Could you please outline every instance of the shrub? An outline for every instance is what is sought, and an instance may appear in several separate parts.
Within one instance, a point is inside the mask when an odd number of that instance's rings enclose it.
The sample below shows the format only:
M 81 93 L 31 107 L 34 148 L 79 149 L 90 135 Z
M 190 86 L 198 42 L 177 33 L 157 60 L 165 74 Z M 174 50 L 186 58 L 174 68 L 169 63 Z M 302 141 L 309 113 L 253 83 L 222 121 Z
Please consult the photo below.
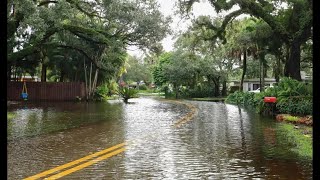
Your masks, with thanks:
M 290 78 L 283 78 L 280 82 L 277 88 L 277 95 L 278 99 L 277 108 L 278 109 L 280 113 L 287 113 L 299 115 L 307 115 L 312 114 L 312 96 L 313 94 L 312 89 L 312 85 L 310 84 L 306 84 Z
M 188 98 L 197 98 L 195 97 L 199 98 L 210 97 L 213 95 L 213 88 L 211 88 L 207 86 L 197 86 L 197 87 L 193 89 L 187 88 L 182 88 L 181 91 L 181 96 Z
M 94 92 L 94 100 L 102 101 L 106 99 L 108 95 L 109 91 L 108 87 L 105 85 L 100 85 L 102 86 L 98 86 Z
M 297 115 L 308 115 L 312 114 L 312 99 L 298 98 L 292 98 L 288 97 L 290 98 L 281 98 L 277 104 L 277 109 L 278 109 L 280 113 L 287 113 Z
M 239 90 L 239 86 L 231 86 L 229 92 L 229 93 L 233 93 Z
M 236 91 L 228 96 L 226 100 L 227 103 L 231 103 L 236 104 L 253 107 L 258 111 L 256 112 L 262 113 L 267 111 L 271 111 L 273 107 L 264 102 L 264 97 L 272 96 L 277 97 L 276 110 L 281 113 L 299 115 L 308 115 L 312 114 L 312 84 L 306 84 L 290 78 L 284 78 L 279 82 L 278 86 L 274 86 L 273 88 L 268 88 L 263 92 L 254 94 L 254 93 Z
M 244 100 L 244 94 L 246 93 L 239 91 L 235 91 L 235 92 L 231 94 L 227 97 L 225 101 L 229 103 L 234 104 L 243 105 L 244 103 L 243 104 Z
M 139 90 L 147 90 L 147 86 L 144 84 L 139 86 Z
M 127 87 L 119 87 L 118 93 L 120 97 L 121 96 L 126 104 L 128 101 L 128 99 L 132 98 L 137 97 L 137 91 L 135 89 Z

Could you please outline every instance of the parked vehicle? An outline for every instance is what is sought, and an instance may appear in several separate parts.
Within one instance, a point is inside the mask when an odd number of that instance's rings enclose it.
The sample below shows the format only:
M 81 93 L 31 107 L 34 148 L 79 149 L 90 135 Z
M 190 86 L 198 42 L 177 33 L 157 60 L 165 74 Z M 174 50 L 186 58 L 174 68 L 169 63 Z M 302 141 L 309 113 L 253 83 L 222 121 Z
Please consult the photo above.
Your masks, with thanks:
M 257 88 L 259 89 L 249 91 L 247 92 L 256 93 L 260 93 L 260 88 Z
M 260 88 L 257 88 L 259 89 L 249 91 L 247 92 L 256 93 L 260 93 Z M 265 86 L 265 90 L 269 88 L 273 88 L 275 86 L 270 85 L 272 86 Z

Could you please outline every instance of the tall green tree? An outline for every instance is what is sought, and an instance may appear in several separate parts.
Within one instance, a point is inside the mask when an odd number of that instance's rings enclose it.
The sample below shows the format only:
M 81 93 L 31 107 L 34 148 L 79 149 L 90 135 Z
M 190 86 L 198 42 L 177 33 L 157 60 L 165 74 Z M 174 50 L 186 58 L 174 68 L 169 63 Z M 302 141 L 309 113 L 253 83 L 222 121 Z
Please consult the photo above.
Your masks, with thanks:
M 141 80 L 148 84 L 152 82 L 152 80 L 151 67 L 147 64 L 140 61 L 139 60 L 137 57 L 133 56 L 128 56 L 128 61 L 126 69 L 127 72 L 124 75 L 124 80 L 127 82 L 140 82 Z
M 224 39 L 226 26 L 235 18 L 243 14 L 248 14 L 262 20 L 268 24 L 271 28 L 281 39 L 287 46 L 289 54 L 285 64 L 285 75 L 301 81 L 300 69 L 301 49 L 301 45 L 307 41 L 312 36 L 313 6 L 313 0 L 294 0 L 280 1 L 276 0 L 272 1 L 258 0 L 260 1 L 244 0 L 233 0 L 229 1 L 223 0 L 208 0 L 209 2 L 214 8 L 217 13 L 221 13 L 223 11 L 227 11 L 231 12 L 225 16 L 221 26 L 216 26 L 208 21 L 201 24 L 217 32 L 215 36 Z M 179 0 L 180 9 L 183 14 L 190 11 L 193 4 L 198 0 Z M 240 8 L 234 11 L 230 11 L 233 6 L 237 6 Z M 283 6 L 287 6 L 284 9 Z
M 153 78 L 154 82 L 157 86 L 161 86 L 168 82 L 168 78 L 165 76 L 164 67 L 165 65 L 170 63 L 173 55 L 171 52 L 165 52 L 159 56 L 159 62 L 153 66 L 152 71 Z
M 168 25 L 170 19 L 163 17 L 159 10 L 159 6 L 155 0 L 137 1 L 120 1 L 110 0 L 106 1 L 98 0 L 94 1 L 74 0 L 48 1 L 32 0 L 20 1 L 16 0 L 11 0 L 7 2 L 8 10 L 8 34 L 7 38 L 8 44 L 8 70 L 18 62 L 34 54 L 39 54 L 40 59 L 43 66 L 43 75 L 42 79 L 45 81 L 46 69 L 50 60 L 49 53 L 52 49 L 68 49 L 78 53 L 84 56 L 86 62 L 89 61 L 93 64 L 96 74 L 100 74 L 101 70 L 107 72 L 113 69 L 109 60 L 119 55 L 124 54 L 127 46 L 131 45 L 135 45 L 142 49 L 147 49 L 152 47 L 155 43 L 160 41 L 169 32 Z M 102 53 L 95 52 L 97 46 L 102 47 Z M 9 80 L 11 71 L 9 70 L 7 74 Z M 64 34 L 64 37 L 59 37 L 58 34 Z M 78 61 L 83 61 L 83 58 Z

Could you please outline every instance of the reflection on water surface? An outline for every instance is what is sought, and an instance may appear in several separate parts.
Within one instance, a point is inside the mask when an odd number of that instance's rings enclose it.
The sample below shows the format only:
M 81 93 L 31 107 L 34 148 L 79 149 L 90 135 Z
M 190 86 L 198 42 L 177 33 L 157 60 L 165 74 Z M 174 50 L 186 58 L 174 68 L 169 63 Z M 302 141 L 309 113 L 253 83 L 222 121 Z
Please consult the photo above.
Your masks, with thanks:
M 138 178 L 147 179 L 234 179 L 254 178 L 269 179 L 312 179 L 312 165 L 311 160 L 306 160 L 298 156 L 291 151 L 287 142 L 282 139 L 277 132 L 277 124 L 271 119 L 261 117 L 244 109 L 218 102 L 187 101 L 197 107 L 198 112 L 194 119 L 179 128 L 172 127 L 175 121 L 189 111 L 184 105 L 169 103 L 149 98 L 130 99 L 131 104 L 124 104 L 120 101 L 115 101 L 96 103 L 59 103 L 61 102 L 17 104 L 9 106 L 8 111 L 15 114 L 14 118 L 8 120 L 8 179 L 21 179 L 41 172 L 126 141 L 135 143 L 127 147 L 126 151 L 118 155 L 66 176 L 62 179 L 134 179 Z

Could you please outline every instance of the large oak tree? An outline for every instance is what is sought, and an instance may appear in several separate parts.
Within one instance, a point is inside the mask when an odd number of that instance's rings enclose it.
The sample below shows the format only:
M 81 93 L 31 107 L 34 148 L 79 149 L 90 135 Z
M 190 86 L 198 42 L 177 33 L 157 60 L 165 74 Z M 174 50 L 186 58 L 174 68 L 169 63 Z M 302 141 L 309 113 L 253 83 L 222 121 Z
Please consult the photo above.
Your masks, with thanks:
M 217 13 L 228 12 L 223 21 L 221 26 L 216 26 L 208 21 L 203 23 L 203 25 L 216 31 L 216 37 L 224 38 L 226 26 L 235 18 L 243 14 L 247 14 L 253 16 L 266 22 L 282 41 L 286 44 L 289 50 L 289 56 L 286 60 L 285 67 L 285 75 L 301 81 L 300 69 L 301 49 L 301 45 L 305 43 L 312 35 L 313 7 L 312 8 L 313 1 L 311 0 L 254 0 L 208 0 L 209 2 L 214 8 Z M 179 0 L 180 9 L 182 13 L 187 13 L 192 9 L 192 5 L 199 0 Z M 234 6 L 240 7 L 237 10 L 231 11 Z

